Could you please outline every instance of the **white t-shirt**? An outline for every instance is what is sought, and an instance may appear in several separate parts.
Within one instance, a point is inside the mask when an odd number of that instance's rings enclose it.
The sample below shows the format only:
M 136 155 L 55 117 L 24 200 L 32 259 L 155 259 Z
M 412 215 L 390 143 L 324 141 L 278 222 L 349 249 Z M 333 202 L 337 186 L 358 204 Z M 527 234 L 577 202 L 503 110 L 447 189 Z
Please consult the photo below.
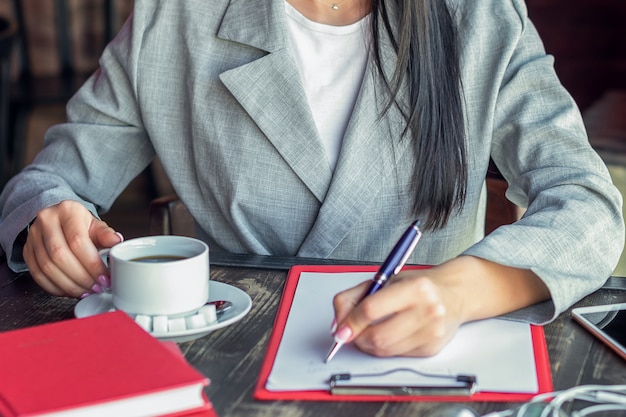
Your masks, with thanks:
M 347 26 L 334 26 L 322 24 L 309 20 L 285 1 L 289 24 L 292 51 L 299 67 L 302 81 L 319 134 L 325 148 L 330 167 L 334 170 L 341 147 L 343 137 L 357 98 L 363 78 L 367 60 L 366 33 L 368 17 Z

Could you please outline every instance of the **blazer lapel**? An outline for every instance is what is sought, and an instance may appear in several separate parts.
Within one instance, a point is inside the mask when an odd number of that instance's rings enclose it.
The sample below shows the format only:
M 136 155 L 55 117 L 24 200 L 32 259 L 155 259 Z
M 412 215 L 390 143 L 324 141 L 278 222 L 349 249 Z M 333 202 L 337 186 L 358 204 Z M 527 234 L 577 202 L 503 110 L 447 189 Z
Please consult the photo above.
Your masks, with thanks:
M 298 176 L 322 204 L 315 223 L 298 251 L 299 256 L 328 258 L 363 215 L 380 192 L 386 178 L 391 176 L 397 159 L 402 157 L 408 142 L 399 140 L 403 123 L 389 122 L 400 118 L 394 108 L 384 118 L 380 117 L 386 95 L 377 82 L 372 69 L 368 68 L 344 138 L 334 175 L 331 171 L 302 87 L 297 67 L 287 48 L 289 36 L 283 1 L 252 2 L 248 0 L 234 0 L 230 4 L 218 33 L 219 37 L 253 47 L 267 53 L 243 65 L 223 72 L 220 79 L 251 117 Z M 389 51 L 383 60 L 388 75 L 392 72 L 396 61 L 395 53 Z M 381 41 L 390 42 L 384 35 Z M 392 51 L 391 46 L 382 49 Z
M 220 76 L 221 80 L 271 142 L 287 163 L 320 202 L 324 201 L 331 180 L 332 174 L 302 87 L 297 67 L 287 48 L 289 35 L 282 1 L 251 2 L 245 0 L 231 2 L 218 33 L 219 37 L 254 47 L 268 53 L 257 59 L 238 67 L 223 72 Z
M 392 107 L 385 116 L 381 117 L 387 95 L 377 79 L 370 59 L 356 104 L 345 135 L 334 175 L 330 187 L 313 228 L 299 250 L 298 256 L 329 258 L 340 243 L 372 206 L 372 201 L 376 199 L 385 182 L 392 182 L 396 163 L 404 156 L 411 141 L 400 139 L 404 124 L 398 110 Z M 388 53 L 383 58 L 386 74 L 391 74 L 395 66 L 396 58 L 390 46 L 382 49 Z M 389 42 L 386 36 L 381 36 L 382 42 Z

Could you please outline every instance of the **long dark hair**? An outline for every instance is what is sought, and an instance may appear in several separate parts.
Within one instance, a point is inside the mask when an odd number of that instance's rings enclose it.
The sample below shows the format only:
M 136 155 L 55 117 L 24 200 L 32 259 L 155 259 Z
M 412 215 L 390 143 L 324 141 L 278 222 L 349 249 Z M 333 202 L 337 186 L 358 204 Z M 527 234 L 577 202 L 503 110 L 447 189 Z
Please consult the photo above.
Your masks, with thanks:
M 460 210 L 465 200 L 468 172 L 466 155 L 465 130 L 460 72 L 459 42 L 455 23 L 445 0 L 372 0 L 372 24 L 374 60 L 390 98 L 385 111 L 394 106 L 400 110 L 406 123 L 402 139 L 413 141 L 416 160 L 413 179 L 414 195 L 413 211 L 416 217 L 422 217 L 422 226 L 433 229 L 444 227 L 454 210 Z M 397 65 L 393 74 L 384 74 L 379 29 L 384 29 L 391 40 L 397 56 Z M 399 92 L 403 83 L 408 86 L 408 103 L 399 102 Z M 395 13 L 390 13 L 391 3 L 395 9 Z

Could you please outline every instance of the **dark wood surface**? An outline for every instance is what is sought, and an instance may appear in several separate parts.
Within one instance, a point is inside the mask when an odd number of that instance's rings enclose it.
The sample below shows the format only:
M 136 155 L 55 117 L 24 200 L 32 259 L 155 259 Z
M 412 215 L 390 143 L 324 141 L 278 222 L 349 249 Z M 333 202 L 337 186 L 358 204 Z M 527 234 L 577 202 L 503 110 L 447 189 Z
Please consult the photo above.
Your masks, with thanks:
M 277 401 L 255 401 L 252 396 L 282 291 L 287 272 L 278 262 L 262 264 L 266 259 L 256 259 L 260 263 L 245 267 L 211 265 L 211 279 L 234 285 L 247 292 L 254 303 L 249 314 L 239 322 L 194 341 L 181 343 L 180 347 L 191 364 L 212 380 L 207 392 L 220 417 L 249 416 L 285 416 L 294 417 L 343 415 L 348 416 L 421 416 L 445 405 L 441 403 L 411 402 L 389 403 L 373 402 L 369 403 Z M 582 384 L 626 384 L 626 363 L 587 332 L 572 321 L 568 312 L 545 327 L 555 390 L 565 389 Z M 50 296 L 40 290 L 27 273 L 17 274 L 10 272 L 3 259 L 0 263 L 0 331 L 4 331 L 73 318 L 73 309 L 78 300 Z M 611 289 L 605 288 L 582 300 L 578 305 L 626 302 L 623 277 L 611 280 Z M 492 411 L 505 409 L 516 405 L 508 403 L 467 403 L 481 415 Z M 226 258 L 214 262 L 232 264 L 234 260 Z M 100 361 L 106 358 L 93 358 Z

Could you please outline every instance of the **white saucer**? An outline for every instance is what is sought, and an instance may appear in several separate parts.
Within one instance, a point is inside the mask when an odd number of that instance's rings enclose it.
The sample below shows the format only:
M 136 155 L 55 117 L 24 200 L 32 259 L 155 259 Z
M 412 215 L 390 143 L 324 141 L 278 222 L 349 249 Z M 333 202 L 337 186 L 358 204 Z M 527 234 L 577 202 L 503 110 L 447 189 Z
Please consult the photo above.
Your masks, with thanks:
M 215 281 L 209 281 L 209 292 L 210 296 L 208 301 L 221 300 L 227 300 L 232 302 L 233 306 L 218 317 L 218 321 L 210 324 L 204 327 L 179 331 L 163 333 L 150 332 L 153 336 L 160 340 L 165 340 L 179 342 L 183 342 L 193 340 L 205 336 L 213 331 L 227 326 L 240 320 L 248 313 L 252 306 L 252 302 L 248 294 L 236 287 L 223 283 Z M 102 294 L 93 294 L 79 301 L 75 307 L 74 312 L 75 317 L 81 318 L 103 313 L 113 310 L 114 308 L 110 294 L 104 293 Z

